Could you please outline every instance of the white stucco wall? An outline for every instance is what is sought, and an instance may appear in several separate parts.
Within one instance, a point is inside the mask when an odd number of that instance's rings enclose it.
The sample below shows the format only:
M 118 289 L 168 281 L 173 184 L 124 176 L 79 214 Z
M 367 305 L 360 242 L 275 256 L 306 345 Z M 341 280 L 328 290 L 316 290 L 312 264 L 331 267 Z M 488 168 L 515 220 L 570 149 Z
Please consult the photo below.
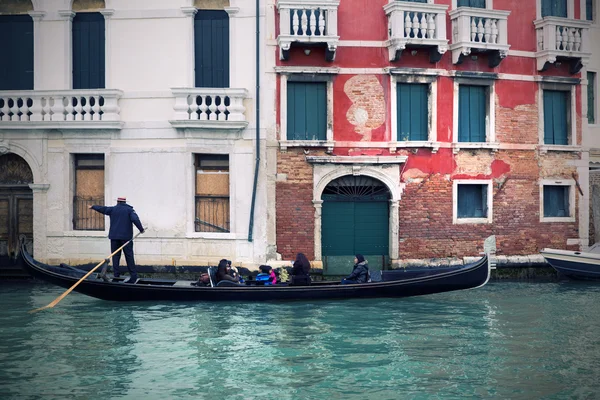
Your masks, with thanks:
M 588 125 L 588 131 L 585 140 L 586 140 L 585 144 L 589 145 L 590 148 L 600 150 L 600 85 L 600 45 L 598 45 L 600 42 L 600 0 L 595 0 L 596 10 L 595 20 L 591 26 L 590 35 L 590 43 L 592 43 L 592 53 L 587 70 L 596 73 L 595 92 L 596 103 L 595 106 L 596 114 L 595 112 L 596 119 L 595 124 Z M 591 161 L 600 162 L 600 159 Z

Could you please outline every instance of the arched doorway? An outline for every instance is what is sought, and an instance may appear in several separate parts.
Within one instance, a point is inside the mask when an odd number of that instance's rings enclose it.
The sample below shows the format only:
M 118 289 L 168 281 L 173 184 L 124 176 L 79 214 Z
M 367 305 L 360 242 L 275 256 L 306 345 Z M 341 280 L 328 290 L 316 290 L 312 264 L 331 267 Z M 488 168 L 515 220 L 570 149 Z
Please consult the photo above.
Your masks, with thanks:
M 22 234 L 25 238 L 28 251 L 33 252 L 33 195 L 29 185 L 33 180 L 33 173 L 25 160 L 16 154 L 10 154 L 0 155 L 0 275 L 19 276 L 25 273 L 20 269 L 18 257 L 19 251 L 19 238 Z
M 321 197 L 322 202 L 322 254 L 324 273 L 328 275 L 343 275 L 352 272 L 354 254 L 363 254 L 368 261 L 371 268 L 382 269 L 389 264 L 389 202 L 391 195 L 386 185 L 377 179 L 363 175 L 346 175 L 331 181 L 324 190 Z

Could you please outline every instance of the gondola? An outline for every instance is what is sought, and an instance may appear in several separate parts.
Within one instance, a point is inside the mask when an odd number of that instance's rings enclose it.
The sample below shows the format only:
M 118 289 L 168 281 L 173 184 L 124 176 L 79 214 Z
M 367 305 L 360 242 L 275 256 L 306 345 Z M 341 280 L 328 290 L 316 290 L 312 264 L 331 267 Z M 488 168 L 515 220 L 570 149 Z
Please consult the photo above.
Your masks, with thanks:
M 284 283 L 273 285 L 261 285 L 253 284 L 226 286 L 222 283 L 205 286 L 196 286 L 196 281 L 186 280 L 173 280 L 154 278 L 140 278 L 135 284 L 125 283 L 121 277 L 108 279 L 100 273 L 93 273 L 74 288 L 75 291 L 98 299 L 114 301 L 245 301 L 338 299 L 363 298 L 405 297 L 430 294 L 482 287 L 487 283 L 490 277 L 491 264 L 488 251 L 487 253 L 475 262 L 459 266 L 431 268 L 427 267 L 407 268 L 372 272 L 373 277 L 372 282 L 359 284 L 343 284 L 328 281 L 314 282 L 308 286 L 294 286 Z M 87 271 L 64 265 L 52 266 L 36 261 L 22 245 L 21 250 L 24 267 L 33 277 L 66 288 L 73 286 Z
M 563 277 L 576 280 L 600 280 L 600 244 L 595 244 L 586 252 L 562 250 L 545 248 L 540 251 L 547 262 L 556 270 L 560 277 Z

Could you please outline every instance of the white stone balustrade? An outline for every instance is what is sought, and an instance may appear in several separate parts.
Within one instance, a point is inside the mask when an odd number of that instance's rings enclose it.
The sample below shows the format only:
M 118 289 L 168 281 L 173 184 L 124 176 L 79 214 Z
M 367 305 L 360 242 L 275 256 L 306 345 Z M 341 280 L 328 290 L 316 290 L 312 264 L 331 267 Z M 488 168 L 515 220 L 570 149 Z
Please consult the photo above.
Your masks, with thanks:
M 591 55 L 590 40 L 590 21 L 579 20 L 556 17 L 546 17 L 542 19 L 534 21 L 534 25 L 536 30 L 537 46 L 536 56 L 538 70 L 545 70 L 549 63 L 555 63 L 558 57 L 570 59 L 572 66 L 571 72 L 576 74 L 583 65 L 587 64 Z
M 42 128 L 113 129 L 120 129 L 122 125 L 120 117 L 119 99 L 122 95 L 122 91 L 107 89 L 99 89 L 95 90 L 40 91 L 0 91 L 0 127 L 21 129 Z
M 337 31 L 337 12 L 339 5 L 339 0 L 324 0 L 318 1 L 296 0 L 278 0 L 277 5 L 279 12 L 279 26 L 280 30 L 278 38 L 278 44 L 280 48 L 280 59 L 287 60 L 290 47 L 293 42 L 313 44 L 314 43 L 323 43 L 327 45 L 326 55 L 327 59 L 331 61 L 335 58 L 335 52 L 338 46 L 339 38 Z
M 246 89 L 228 88 L 173 88 L 172 91 L 175 98 L 175 103 L 174 108 L 175 112 L 174 119 L 169 122 L 176 128 L 199 128 L 222 129 L 230 129 L 237 130 L 245 128 L 248 124 L 245 114 L 244 99 L 248 97 L 248 92 Z
M 430 61 L 435 62 L 448 50 L 448 41 L 446 37 L 446 15 L 447 5 L 440 5 L 424 3 L 418 3 L 390 0 L 389 3 L 383 7 L 385 12 L 388 17 L 388 39 L 385 46 L 388 47 L 390 61 L 397 60 L 405 48 L 410 45 L 419 46 L 429 46 L 433 47 L 439 56 L 438 58 L 432 56 Z
M 498 65 L 501 60 L 507 56 L 510 45 L 508 43 L 508 33 L 507 22 L 509 11 L 464 7 L 459 7 L 449 13 L 452 25 L 452 44 L 449 46 L 452 53 L 453 64 L 460 64 L 462 61 L 462 57 L 467 56 L 474 50 L 481 52 L 487 52 L 492 51 L 495 53 L 489 58 L 490 66 L 494 67 Z

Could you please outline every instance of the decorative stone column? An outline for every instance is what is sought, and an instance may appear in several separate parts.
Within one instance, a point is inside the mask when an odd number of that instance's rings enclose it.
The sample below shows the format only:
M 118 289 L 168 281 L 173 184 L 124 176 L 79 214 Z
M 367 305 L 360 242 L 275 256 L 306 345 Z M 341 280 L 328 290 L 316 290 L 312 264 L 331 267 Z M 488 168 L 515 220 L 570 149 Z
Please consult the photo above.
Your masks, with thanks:
M 38 89 L 41 85 L 41 81 L 43 61 L 43 57 L 41 49 L 41 41 L 40 22 L 43 18 L 46 12 L 40 11 L 30 11 L 29 14 L 33 20 L 34 49 L 34 67 L 34 84 L 33 88 L 34 90 Z
M 33 193 L 33 256 L 38 260 L 44 262 L 47 257 L 47 213 L 47 192 L 50 186 L 49 184 L 28 184 Z
M 390 206 L 389 222 L 390 226 L 389 245 L 389 251 L 391 260 L 395 260 L 399 258 L 399 243 L 398 239 L 399 235 L 399 200 L 395 199 L 391 199 L 389 202 Z
M 315 215 L 314 238 L 314 261 L 322 261 L 322 248 L 321 244 L 322 240 L 321 232 L 322 222 L 321 215 L 322 217 L 322 208 L 323 200 L 313 200 L 313 204 L 315 208 L 315 212 L 314 217 Z
M 184 18 L 187 27 L 186 29 L 188 33 L 183 39 L 187 41 L 187 52 L 186 63 L 188 66 L 186 74 L 187 74 L 185 81 L 185 86 L 193 88 L 195 85 L 195 31 L 194 33 L 195 15 L 198 10 L 194 7 L 181 7 L 181 10 L 187 18 Z
M 227 13 L 229 17 L 229 52 L 230 56 L 229 69 L 230 88 L 240 86 L 237 81 L 234 81 L 239 74 L 235 69 L 239 64 L 239 66 L 243 65 L 245 70 L 251 67 L 246 63 L 247 59 L 241 60 L 238 58 L 241 50 L 238 45 L 241 39 L 236 35 L 239 30 L 238 25 L 239 18 L 236 17 L 240 9 L 237 7 L 225 7 L 224 9 Z M 243 54 L 247 54 L 246 52 L 242 52 Z M 255 95 L 253 95 L 254 99 Z
M 111 60 L 112 50 L 112 43 L 111 18 L 114 13 L 114 9 L 104 9 L 99 12 L 104 16 L 105 22 L 105 88 L 112 88 L 112 76 L 111 72 L 112 64 Z
M 63 27 L 63 37 L 64 59 L 64 81 L 65 87 L 61 88 L 62 89 L 71 90 L 73 87 L 72 60 L 72 21 L 75 15 L 74 11 L 68 10 L 59 10 L 58 12 L 62 20 L 64 20 Z

